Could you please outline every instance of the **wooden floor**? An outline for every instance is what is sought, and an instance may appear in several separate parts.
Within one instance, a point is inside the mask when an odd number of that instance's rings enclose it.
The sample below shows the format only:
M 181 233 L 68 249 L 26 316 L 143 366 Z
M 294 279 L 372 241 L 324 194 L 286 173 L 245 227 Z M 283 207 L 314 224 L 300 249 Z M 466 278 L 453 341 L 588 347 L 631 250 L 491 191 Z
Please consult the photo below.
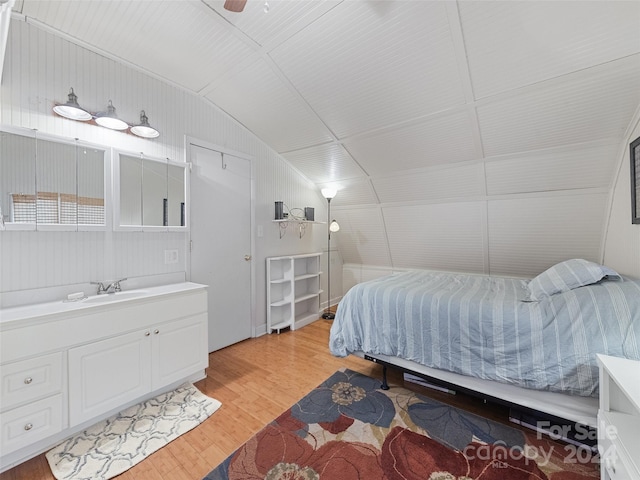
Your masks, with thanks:
M 370 376 L 381 377 L 382 367 L 356 357 L 334 358 L 327 349 L 331 321 L 321 319 L 301 329 L 247 340 L 210 354 L 207 377 L 195 385 L 204 393 L 222 402 L 222 407 L 201 425 L 175 440 L 117 478 L 121 480 L 138 480 L 201 479 L 255 433 L 340 368 L 346 367 Z M 489 407 L 477 399 L 461 395 L 452 396 L 407 383 L 406 387 L 496 420 L 508 423 L 506 408 L 501 407 Z M 43 454 L 0 475 L 0 480 L 55 480 Z M 389 379 L 391 385 L 403 385 L 402 373 L 390 370 Z

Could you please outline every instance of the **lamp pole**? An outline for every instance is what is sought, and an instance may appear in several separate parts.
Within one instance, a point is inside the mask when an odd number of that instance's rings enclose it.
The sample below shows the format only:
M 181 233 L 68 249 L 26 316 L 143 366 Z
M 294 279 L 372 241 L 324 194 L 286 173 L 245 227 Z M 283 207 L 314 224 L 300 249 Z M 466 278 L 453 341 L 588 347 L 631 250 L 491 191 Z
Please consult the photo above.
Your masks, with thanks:
M 329 187 L 322 189 L 322 194 L 326 199 L 328 203 L 327 223 L 328 223 L 327 231 L 328 235 L 327 262 L 327 306 L 322 316 L 323 319 L 334 319 L 335 317 L 334 313 L 330 310 L 331 306 L 330 284 L 331 280 L 330 273 L 330 267 L 331 261 L 330 257 L 331 233 L 332 231 L 336 232 L 339 230 L 339 226 L 335 220 L 331 221 L 330 204 L 331 201 L 338 191 L 334 188 Z
M 334 313 L 330 310 L 330 302 L 331 298 L 330 293 L 330 284 L 331 280 L 330 273 L 330 266 L 331 262 L 330 257 L 330 251 L 331 229 L 331 223 L 330 204 L 332 197 L 327 197 L 328 207 L 328 217 L 327 215 L 328 223 L 328 237 L 327 260 L 327 289 L 328 293 L 327 302 L 327 306 L 322 316 L 323 319 L 328 319 L 333 320 L 335 317 Z

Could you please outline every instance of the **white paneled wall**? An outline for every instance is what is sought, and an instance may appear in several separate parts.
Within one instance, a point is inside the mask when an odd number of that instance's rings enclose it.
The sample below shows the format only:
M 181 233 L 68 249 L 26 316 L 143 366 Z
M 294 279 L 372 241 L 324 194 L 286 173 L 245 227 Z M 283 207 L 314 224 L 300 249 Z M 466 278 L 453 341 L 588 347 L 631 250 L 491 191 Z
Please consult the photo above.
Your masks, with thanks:
M 581 189 L 598 187 L 609 188 L 612 184 L 619 142 L 602 142 L 571 146 L 552 151 L 530 152 L 523 154 L 506 156 L 496 159 L 490 159 L 486 164 L 487 194 L 492 195 L 500 195 L 527 192 L 537 192 Z
M 1 276 L 2 292 L 13 292 L 21 290 L 59 286 L 97 281 L 109 281 L 121 278 L 180 272 L 185 270 L 185 247 L 186 237 L 184 233 L 165 233 L 121 232 L 112 234 L 103 232 L 27 232 L 5 231 L 1 234 L 0 262 L 2 263 Z M 180 252 L 178 264 L 164 265 L 164 249 L 175 249 Z
M 399 175 L 376 178 L 372 180 L 375 189 L 382 203 L 411 202 L 423 202 L 442 201 L 446 199 L 484 195 L 483 168 L 481 163 L 458 165 L 449 168 L 431 169 L 427 171 L 421 171 Z
M 601 242 L 608 197 L 607 193 L 582 193 L 548 196 L 538 196 L 488 201 L 488 222 L 490 273 L 498 275 L 511 275 L 534 276 L 557 262 L 571 258 L 582 258 L 596 262 L 600 261 Z
M 391 261 L 382 212 L 379 207 L 366 208 L 361 207 L 348 210 L 342 210 L 336 211 L 334 216 L 340 225 L 340 231 L 334 235 L 337 239 L 345 263 L 355 263 L 368 265 L 391 266 Z
M 348 202 L 338 203 L 332 213 L 341 225 L 340 248 L 346 265 L 343 282 L 346 289 L 370 270 L 376 278 L 377 273 L 416 268 L 512 276 L 534 276 L 558 261 L 578 257 L 600 262 L 608 207 L 608 193 L 612 183 L 611 173 L 618 142 L 600 141 L 585 144 L 490 158 L 484 161 L 433 167 L 402 174 L 371 179 L 374 194 L 380 199 L 380 205 L 365 207 L 351 206 Z
M 483 202 L 460 202 L 383 208 L 383 213 L 388 236 L 392 259 L 392 265 L 397 268 L 423 268 L 478 273 L 488 273 L 485 257 L 486 243 L 484 228 L 485 209 Z
M 281 200 L 291 207 L 315 207 L 316 219 L 323 221 L 326 214 L 326 202 L 312 184 L 245 128 L 219 109 L 194 95 L 23 21 L 13 19 L 11 25 L 0 94 L 0 124 L 28 128 L 67 138 L 74 138 L 126 151 L 143 152 L 149 156 L 184 161 L 185 135 L 254 157 L 254 220 L 253 245 L 254 253 L 255 327 L 257 332 L 265 330 L 265 256 L 324 251 L 326 247 L 326 225 L 310 225 L 302 239 L 293 228 L 280 240 L 278 225 L 274 223 L 274 201 Z M 179 272 L 185 272 L 188 260 L 188 233 L 132 232 L 4 232 L 0 232 L 0 293 L 101 280 Z M 64 102 L 70 87 L 74 87 L 81 105 L 91 111 L 102 111 L 110 98 L 120 117 L 131 122 L 137 120 L 140 110 L 145 109 L 151 123 L 162 133 L 158 139 L 148 140 L 55 116 L 51 110 L 55 102 Z M 179 249 L 179 263 L 164 265 L 164 249 Z M 336 278 L 336 293 L 342 283 Z M 234 234 L 221 229 L 221 234 Z

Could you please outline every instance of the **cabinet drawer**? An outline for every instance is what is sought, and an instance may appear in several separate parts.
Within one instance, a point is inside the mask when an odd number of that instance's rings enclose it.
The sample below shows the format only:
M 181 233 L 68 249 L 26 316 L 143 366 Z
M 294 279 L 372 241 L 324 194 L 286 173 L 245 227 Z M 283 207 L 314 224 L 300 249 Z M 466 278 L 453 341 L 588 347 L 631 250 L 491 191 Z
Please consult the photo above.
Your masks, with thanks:
M 619 441 L 617 437 L 617 430 L 610 422 L 605 412 L 598 413 L 598 448 L 600 456 L 601 472 L 602 479 L 607 480 L 632 480 L 638 476 L 632 476 L 626 465 L 625 455 L 621 453 Z
M 62 351 L 38 357 L 31 359 L 3 365 L 0 367 L 1 385 L 1 406 L 2 410 L 8 409 L 45 396 L 60 392 L 62 387 L 63 357 Z
M 615 443 L 606 450 L 605 454 L 601 459 L 601 465 L 603 465 L 603 478 L 614 480 L 632 480 L 638 477 L 632 477 L 625 465 L 624 461 L 620 457 L 617 451 Z
M 0 443 L 0 449 L 4 455 L 46 438 L 63 430 L 62 399 L 62 393 L 54 396 L 7 411 L 2 414 L 0 421 L 1 434 Z

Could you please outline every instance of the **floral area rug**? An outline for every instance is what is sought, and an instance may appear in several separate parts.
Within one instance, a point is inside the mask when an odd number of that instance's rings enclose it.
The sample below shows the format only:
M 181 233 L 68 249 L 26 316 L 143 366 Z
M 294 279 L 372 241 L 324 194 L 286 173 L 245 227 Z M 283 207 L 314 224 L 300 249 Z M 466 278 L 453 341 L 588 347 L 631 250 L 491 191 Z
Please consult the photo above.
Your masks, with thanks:
M 430 399 L 403 388 L 394 387 L 387 391 L 379 390 L 380 381 L 348 370 L 336 373 L 253 437 L 204 478 L 208 480 L 349 480 L 353 479 L 372 480 L 425 480 L 518 479 L 578 480 L 599 478 L 598 458 L 589 450 L 546 440 L 534 432 L 526 433 Z
M 186 383 L 178 388 L 131 407 L 69 438 L 45 454 L 55 478 L 62 480 L 105 480 L 120 474 L 132 467 L 160 448 L 198 425 L 214 413 L 222 403 L 203 394 L 192 384 Z

